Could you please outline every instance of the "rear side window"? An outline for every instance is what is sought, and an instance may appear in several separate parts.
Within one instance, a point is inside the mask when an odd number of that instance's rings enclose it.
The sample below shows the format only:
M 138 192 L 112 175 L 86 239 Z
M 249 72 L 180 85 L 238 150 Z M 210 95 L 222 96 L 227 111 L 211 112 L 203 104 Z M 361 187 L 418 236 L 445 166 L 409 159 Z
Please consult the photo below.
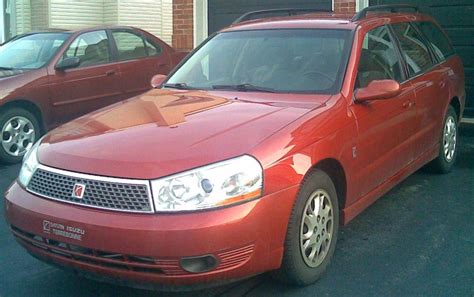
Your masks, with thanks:
M 147 40 L 145 40 L 146 46 L 148 52 L 148 56 L 154 56 L 159 55 L 161 54 L 163 50 L 162 49 L 159 45 L 153 43 Z
M 423 72 L 431 67 L 433 64 L 430 53 L 427 46 L 423 41 L 421 35 L 408 23 L 400 23 L 394 24 L 392 26 L 398 39 L 405 59 L 407 64 L 410 76 L 413 76 Z
M 134 33 L 125 31 L 115 31 L 112 33 L 117 47 L 118 55 L 118 59 L 121 61 L 142 58 L 147 56 L 147 52 L 145 43 L 142 37 Z
M 384 26 L 370 30 L 366 35 L 363 42 L 361 54 L 358 68 L 358 72 L 356 84 L 356 88 L 362 88 L 367 86 L 371 81 L 376 80 L 392 79 L 401 82 L 402 80 L 402 70 L 399 57 L 396 51 L 395 46 L 390 37 L 388 29 Z
M 444 33 L 434 24 L 430 22 L 416 22 L 417 26 L 422 32 L 432 47 L 437 58 L 441 61 L 446 59 L 446 58 L 451 55 L 455 53 L 448 39 Z

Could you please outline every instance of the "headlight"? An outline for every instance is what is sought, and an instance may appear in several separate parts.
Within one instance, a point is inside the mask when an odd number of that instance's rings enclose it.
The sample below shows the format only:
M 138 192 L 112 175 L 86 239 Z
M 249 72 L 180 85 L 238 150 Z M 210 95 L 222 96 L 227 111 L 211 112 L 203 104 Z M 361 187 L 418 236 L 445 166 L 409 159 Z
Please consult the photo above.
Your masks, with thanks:
M 195 210 L 213 208 L 236 203 L 251 199 L 260 197 L 262 193 L 263 181 L 263 177 L 262 168 L 259 162 L 251 156 L 246 155 L 240 157 L 206 166 L 171 176 L 156 180 L 151 182 L 155 207 L 157 211 L 176 211 Z
M 39 164 L 37 157 L 37 152 L 41 139 L 35 143 L 32 147 L 25 155 L 23 159 L 23 163 L 20 171 L 18 179 L 19 183 L 25 187 L 27 187 L 30 180 Z

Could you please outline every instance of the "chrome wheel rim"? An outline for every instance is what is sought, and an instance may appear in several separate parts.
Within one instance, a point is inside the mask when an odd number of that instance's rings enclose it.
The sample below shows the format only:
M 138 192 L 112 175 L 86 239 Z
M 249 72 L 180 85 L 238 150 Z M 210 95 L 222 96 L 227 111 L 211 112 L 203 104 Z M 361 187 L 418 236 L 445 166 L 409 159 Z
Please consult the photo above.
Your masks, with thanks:
M 449 162 L 453 160 L 456 148 L 456 141 L 457 136 L 456 134 L 457 132 L 455 119 L 451 116 L 448 116 L 448 117 L 445 123 L 443 137 L 443 147 L 445 159 Z
M 313 268 L 319 266 L 324 260 L 328 254 L 333 236 L 333 228 L 334 224 L 333 215 L 333 207 L 328 193 L 323 190 L 318 190 L 312 193 L 305 206 L 303 213 L 300 230 L 300 247 L 303 259 L 308 266 Z
M 29 149 L 33 146 L 36 135 L 32 122 L 28 119 L 24 117 L 20 116 L 15 116 L 6 121 L 2 128 L 1 139 L 1 143 L 4 150 L 8 155 L 15 157 L 23 156 Z

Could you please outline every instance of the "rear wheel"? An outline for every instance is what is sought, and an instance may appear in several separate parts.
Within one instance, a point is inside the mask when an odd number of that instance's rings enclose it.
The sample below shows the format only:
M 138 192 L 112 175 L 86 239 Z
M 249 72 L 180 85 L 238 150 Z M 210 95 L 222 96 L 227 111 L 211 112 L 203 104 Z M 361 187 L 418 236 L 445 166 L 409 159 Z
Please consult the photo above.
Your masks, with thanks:
M 430 168 L 434 171 L 440 173 L 447 173 L 451 171 L 454 165 L 457 156 L 458 136 L 458 117 L 453 107 L 449 105 L 444 121 L 441 139 L 440 142 L 440 148 L 438 157 L 430 163 Z
M 339 225 L 339 213 L 337 196 L 334 184 L 329 176 L 322 171 L 316 170 L 306 178 L 299 193 L 292 212 L 289 223 L 286 238 L 284 255 L 281 268 L 274 275 L 280 280 L 295 285 L 308 285 L 318 280 L 326 270 L 330 262 L 335 249 Z
M 40 130 L 38 121 L 32 113 L 24 109 L 18 108 L 10 108 L 0 113 L 0 127 L 1 131 L 0 146 L 0 162 L 11 164 L 20 162 L 25 154 L 33 145 L 40 135 Z

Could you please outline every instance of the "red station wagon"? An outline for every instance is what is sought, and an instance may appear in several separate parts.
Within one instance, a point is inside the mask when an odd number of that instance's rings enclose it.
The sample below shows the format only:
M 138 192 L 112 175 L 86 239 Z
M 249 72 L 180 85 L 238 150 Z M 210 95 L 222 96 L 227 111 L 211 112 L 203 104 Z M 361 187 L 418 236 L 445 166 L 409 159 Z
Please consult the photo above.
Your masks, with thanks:
M 432 18 L 402 6 L 390 6 L 391 13 L 379 11 L 388 7 L 375 7 L 363 10 L 350 20 L 337 15 L 312 14 L 240 22 L 210 37 L 157 88 L 137 97 L 79 118 L 52 131 L 34 146 L 26 156 L 18 180 L 6 191 L 6 215 L 16 240 L 34 256 L 50 263 L 69 268 L 89 277 L 142 287 L 161 288 L 179 288 L 215 285 L 270 271 L 279 279 L 290 284 L 306 285 L 318 280 L 328 266 L 335 249 L 340 224 L 346 224 L 395 185 L 427 163 L 440 172 L 449 172 L 455 163 L 458 141 L 458 123 L 464 108 L 465 96 L 463 67 L 446 36 Z
M 155 74 L 167 74 L 183 57 L 184 53 L 177 53 L 168 45 L 156 37 L 145 31 L 130 27 L 101 27 L 72 32 L 58 30 L 30 33 L 19 36 L 4 45 L 0 49 L 0 162 L 18 163 L 43 132 L 79 116 L 110 104 L 139 94 L 151 89 L 150 80 Z

